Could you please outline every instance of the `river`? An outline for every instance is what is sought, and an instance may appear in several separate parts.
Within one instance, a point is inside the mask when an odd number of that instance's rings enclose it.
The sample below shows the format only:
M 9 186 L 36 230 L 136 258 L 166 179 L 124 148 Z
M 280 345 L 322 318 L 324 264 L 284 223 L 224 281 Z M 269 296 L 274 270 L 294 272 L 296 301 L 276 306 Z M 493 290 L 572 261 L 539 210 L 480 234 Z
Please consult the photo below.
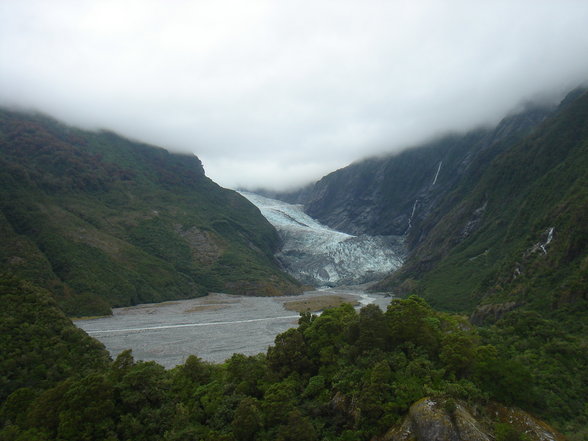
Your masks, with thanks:
M 356 298 L 362 306 L 374 302 L 384 310 L 391 299 L 381 294 L 364 292 L 360 289 L 339 287 L 308 292 L 299 296 L 281 297 L 250 297 L 221 294 L 214 294 L 194 299 L 113 309 L 113 316 L 94 319 L 76 320 L 76 325 L 103 343 L 114 358 L 125 349 L 131 349 L 136 360 L 155 361 L 167 368 L 182 364 L 189 355 L 194 354 L 207 361 L 222 362 L 235 353 L 251 355 L 266 351 L 273 343 L 275 336 L 296 325 L 300 314 L 285 309 L 284 303 L 326 295 L 341 294 Z

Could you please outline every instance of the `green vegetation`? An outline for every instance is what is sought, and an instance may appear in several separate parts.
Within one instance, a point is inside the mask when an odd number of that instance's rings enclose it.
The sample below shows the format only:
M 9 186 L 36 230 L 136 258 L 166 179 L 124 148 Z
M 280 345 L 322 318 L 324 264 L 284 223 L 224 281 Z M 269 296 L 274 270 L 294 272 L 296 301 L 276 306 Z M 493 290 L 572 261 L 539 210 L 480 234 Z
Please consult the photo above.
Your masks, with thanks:
M 295 300 L 284 303 L 284 308 L 288 310 L 299 312 L 315 312 L 334 307 L 339 306 L 344 303 L 348 303 L 354 306 L 359 305 L 359 301 L 354 297 L 345 295 L 325 295 L 303 300 Z
M 510 384 L 506 383 L 495 398 L 505 403 L 514 402 L 543 416 L 580 440 L 588 435 L 585 398 L 588 394 L 586 375 L 588 327 L 588 143 L 588 92 L 579 92 L 564 102 L 558 112 L 540 126 L 528 137 L 506 149 L 488 165 L 475 170 L 480 176 L 469 176 L 424 223 L 424 235 L 403 268 L 378 287 L 404 294 L 415 293 L 424 297 L 434 306 L 444 310 L 471 314 L 472 322 L 490 327 L 480 329 L 480 336 L 495 347 L 508 361 L 526 368 L 518 372 L 531 378 L 526 380 L 522 377 Z M 508 394 L 530 384 L 523 403 Z M 517 439 L 507 430 L 499 435 L 504 439 Z M 496 382 L 490 369 L 485 381 L 482 376 L 479 381 Z M 511 369 L 514 376 L 518 369 L 514 365 Z
M 83 374 L 94 369 L 105 369 L 108 365 L 108 354 L 103 345 L 72 324 L 57 306 L 50 293 L 45 290 L 10 276 L 0 277 L 0 353 L 0 400 L 3 401 L 17 389 L 26 388 L 30 391 L 52 387 L 75 374 Z M 25 392 L 20 391 L 18 396 L 24 396 Z
M 415 250 L 403 269 L 381 286 L 401 291 L 415 292 L 429 300 L 433 306 L 448 310 L 470 312 L 479 305 L 512 303 L 548 314 L 566 305 L 573 304 L 580 309 L 586 309 L 588 278 L 588 152 L 588 94 L 584 93 L 574 100 L 563 105 L 559 112 L 546 121 L 529 136 L 497 156 L 473 183 L 469 180 L 447 197 L 445 203 L 425 222 L 430 230 Z
M 273 295 L 298 292 L 300 288 L 293 279 L 281 272 L 273 255 L 279 244 L 278 234 L 254 206 L 235 192 L 223 189 L 207 178 L 198 159 L 193 156 L 171 154 L 162 149 L 130 141 L 111 133 L 87 132 L 63 126 L 45 117 L 0 111 L 0 264 L 4 270 L 49 290 L 69 315 L 108 315 L 111 307 L 197 296 L 214 290 L 240 294 Z
M 178 156 L 105 133 L 88 133 L 63 127 L 42 117 L 0 112 L 0 263 L 5 275 L 0 277 L 1 326 L 0 369 L 0 440 L 333 440 L 375 440 L 401 430 L 419 414 L 451 426 L 475 413 L 477 426 L 496 440 L 534 440 L 520 407 L 548 421 L 576 441 L 588 439 L 588 296 L 588 94 L 579 94 L 519 144 L 503 144 L 492 163 L 476 166 L 421 225 L 418 246 L 404 268 L 382 285 L 410 295 L 392 302 L 386 312 L 370 304 L 358 312 L 348 303 L 325 311 L 320 317 L 302 312 L 298 326 L 279 335 L 267 353 L 251 357 L 237 354 L 221 365 L 207 364 L 194 355 L 169 372 L 154 362 L 136 362 L 128 350 L 111 362 L 102 346 L 74 327 L 55 304 L 76 315 L 108 313 L 111 306 L 192 296 L 211 290 L 250 294 L 272 294 L 297 290 L 295 283 L 279 271 L 272 257 L 279 238 L 255 208 L 234 192 L 223 190 L 206 178 L 196 158 Z M 466 317 L 433 310 L 430 304 L 443 310 L 471 314 L 472 325 Z
M 190 355 L 184 364 L 168 371 L 153 362 L 135 362 L 130 351 L 125 351 L 109 364 L 99 363 L 74 371 L 66 378 L 48 378 L 51 371 L 49 363 L 38 367 L 38 375 L 47 379 L 34 382 L 24 375 L 4 393 L 10 394 L 2 406 L 0 439 L 9 440 L 285 440 L 368 440 L 400 424 L 411 405 L 424 397 L 435 397 L 443 402 L 444 411 L 451 416 L 464 406 L 477 406 L 479 417 L 488 433 L 503 439 L 518 439 L 520 432 L 487 408 L 494 400 L 526 408 L 565 428 L 560 421 L 576 418 L 574 427 L 587 420 L 582 397 L 587 391 L 581 372 L 587 368 L 588 357 L 580 356 L 586 348 L 549 328 L 545 322 L 512 320 L 499 327 L 479 332 L 460 317 L 436 312 L 422 299 L 413 296 L 407 299 L 393 301 L 386 312 L 371 304 L 358 313 L 348 304 L 327 310 L 319 317 L 303 312 L 298 326 L 276 337 L 275 344 L 267 353 L 254 356 L 235 355 L 221 365 L 212 365 Z M 546 366 L 526 363 L 543 347 L 534 341 L 540 327 L 541 337 L 553 341 L 553 350 L 576 356 L 572 370 L 558 371 L 558 361 Z M 535 327 L 524 336 L 504 338 L 508 326 L 527 326 L 532 322 Z M 553 390 L 546 396 L 554 380 L 575 390 L 559 396 L 559 402 L 551 402 L 559 395 Z M 1 375 L 5 377 L 11 368 L 3 364 Z M 33 350 L 34 343 L 21 348 L 24 352 Z M 65 366 L 76 361 L 64 358 L 61 362 Z M 523 342 L 528 346 L 524 353 L 518 353 Z M 19 284 L 8 282 L 12 291 Z M 76 357 L 84 356 L 83 352 L 73 351 Z

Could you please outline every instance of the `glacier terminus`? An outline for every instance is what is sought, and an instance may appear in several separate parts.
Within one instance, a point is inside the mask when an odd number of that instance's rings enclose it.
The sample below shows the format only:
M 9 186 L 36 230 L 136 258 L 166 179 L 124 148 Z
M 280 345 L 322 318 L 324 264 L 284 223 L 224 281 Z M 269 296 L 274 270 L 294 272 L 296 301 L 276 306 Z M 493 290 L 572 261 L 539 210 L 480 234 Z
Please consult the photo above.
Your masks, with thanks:
M 315 286 L 337 286 L 362 284 L 380 279 L 401 266 L 405 252 L 403 236 L 374 236 L 362 235 L 356 236 L 334 230 L 320 223 L 306 214 L 301 205 L 295 205 L 249 192 L 241 191 L 242 195 L 259 208 L 264 217 L 276 228 L 283 241 L 282 249 L 276 256 L 288 272 L 303 283 Z

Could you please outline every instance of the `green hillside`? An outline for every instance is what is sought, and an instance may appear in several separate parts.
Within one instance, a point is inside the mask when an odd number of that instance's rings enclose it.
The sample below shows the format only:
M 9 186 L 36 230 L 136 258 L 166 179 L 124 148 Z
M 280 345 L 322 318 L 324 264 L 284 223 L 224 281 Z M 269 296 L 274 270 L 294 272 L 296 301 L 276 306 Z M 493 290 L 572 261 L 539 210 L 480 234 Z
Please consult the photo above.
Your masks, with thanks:
M 585 310 L 588 294 L 588 93 L 565 102 L 555 116 L 547 120 L 529 136 L 500 155 L 488 166 L 472 185 L 471 180 L 446 197 L 445 204 L 427 219 L 430 230 L 424 241 L 419 244 L 403 269 L 381 285 L 402 292 L 416 292 L 428 299 L 434 306 L 449 310 L 470 312 L 480 304 L 477 319 L 481 320 L 521 306 L 548 313 L 564 309 Z
M 84 374 L 96 369 L 104 369 L 110 364 L 109 355 L 103 345 L 75 326 L 59 308 L 49 292 L 16 278 L 0 276 L 0 301 L 2 305 L 0 313 L 0 401 L 4 401 L 11 393 L 21 388 L 26 388 L 21 394 L 31 394 L 34 389 L 47 389 L 75 374 Z
M 69 314 L 88 315 L 109 313 L 111 307 L 197 296 L 213 291 L 252 295 L 270 295 L 298 292 L 298 284 L 279 269 L 273 255 L 279 245 L 278 234 L 253 205 L 235 192 L 221 188 L 205 176 L 201 163 L 195 156 L 171 154 L 163 149 L 131 141 L 107 132 L 88 132 L 65 126 L 43 116 L 0 111 L 0 264 L 3 272 L 21 277 L 52 292 L 63 309 Z

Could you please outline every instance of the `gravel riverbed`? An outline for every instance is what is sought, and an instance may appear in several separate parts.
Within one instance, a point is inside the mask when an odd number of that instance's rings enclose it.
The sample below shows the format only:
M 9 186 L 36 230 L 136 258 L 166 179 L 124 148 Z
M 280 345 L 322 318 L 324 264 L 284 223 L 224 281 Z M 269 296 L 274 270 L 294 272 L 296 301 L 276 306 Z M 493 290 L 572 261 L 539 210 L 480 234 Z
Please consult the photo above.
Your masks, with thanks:
M 391 299 L 382 294 L 368 293 L 355 287 L 347 288 L 340 287 L 307 292 L 299 296 L 289 297 L 244 297 L 217 293 L 194 299 L 113 309 L 113 316 L 100 318 L 77 320 L 75 324 L 102 342 L 114 358 L 125 349 L 132 349 L 135 360 L 153 360 L 168 368 L 182 364 L 189 355 L 194 354 L 207 361 L 222 362 L 235 353 L 251 355 L 266 351 L 273 342 L 276 335 L 297 325 L 299 314 L 285 309 L 284 304 L 288 302 L 310 300 L 323 296 L 344 295 L 359 302 L 359 307 L 371 303 L 377 304 L 384 310 Z

